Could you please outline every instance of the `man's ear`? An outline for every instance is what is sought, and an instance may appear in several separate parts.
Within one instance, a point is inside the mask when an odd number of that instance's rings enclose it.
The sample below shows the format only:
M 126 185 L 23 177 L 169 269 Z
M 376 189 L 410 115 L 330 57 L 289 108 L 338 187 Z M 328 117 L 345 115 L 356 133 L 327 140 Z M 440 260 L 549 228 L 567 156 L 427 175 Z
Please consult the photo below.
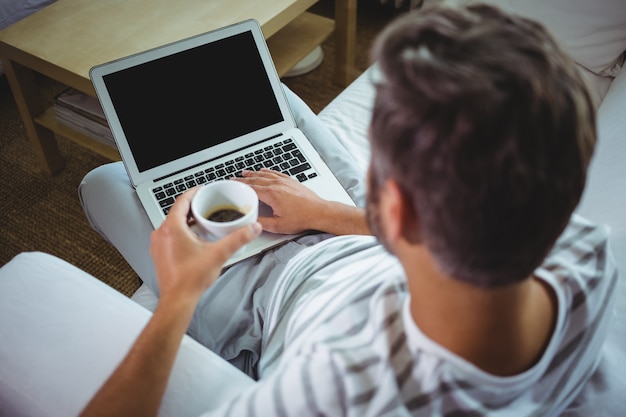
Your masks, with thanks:
M 420 229 L 419 225 L 418 214 L 409 195 L 407 195 L 396 181 L 392 180 L 388 180 L 385 184 L 384 197 L 386 201 L 382 204 L 385 208 L 386 213 L 384 214 L 386 225 L 387 238 L 391 242 L 401 239 L 405 239 L 412 244 L 417 244 L 421 243 Z

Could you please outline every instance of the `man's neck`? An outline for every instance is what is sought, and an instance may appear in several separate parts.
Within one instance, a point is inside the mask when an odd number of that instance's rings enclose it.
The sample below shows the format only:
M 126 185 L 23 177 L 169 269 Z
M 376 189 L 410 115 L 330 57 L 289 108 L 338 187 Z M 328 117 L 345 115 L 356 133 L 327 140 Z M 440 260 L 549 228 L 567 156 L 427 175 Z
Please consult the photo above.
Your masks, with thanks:
M 552 335 L 557 312 L 557 304 L 553 290 L 545 283 L 531 276 L 521 283 L 493 289 L 479 288 L 444 275 L 437 267 L 431 255 L 425 248 L 412 246 L 410 251 L 398 255 L 406 271 L 411 295 L 411 314 L 421 331 L 433 340 L 485 371 L 497 375 L 505 376 L 517 374 L 532 367 L 541 357 Z

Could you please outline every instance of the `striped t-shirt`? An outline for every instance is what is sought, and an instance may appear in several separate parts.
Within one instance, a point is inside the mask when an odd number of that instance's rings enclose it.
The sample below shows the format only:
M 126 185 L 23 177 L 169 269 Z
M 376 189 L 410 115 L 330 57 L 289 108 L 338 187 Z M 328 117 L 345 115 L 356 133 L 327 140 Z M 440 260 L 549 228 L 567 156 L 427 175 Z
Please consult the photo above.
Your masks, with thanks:
M 408 311 L 409 295 L 403 270 L 398 261 L 371 238 L 353 236 L 332 238 L 302 251 L 286 268 L 267 308 L 258 383 L 221 408 L 205 415 L 256 416 L 392 416 L 425 415 L 449 416 L 462 415 L 543 416 L 560 412 L 575 397 L 595 368 L 607 329 L 617 273 L 607 247 L 607 229 L 590 224 L 578 217 L 574 217 L 550 254 L 535 274 L 554 289 L 559 304 L 555 330 L 542 358 L 532 368 L 516 376 L 500 377 L 488 374 L 428 338 L 415 324 Z

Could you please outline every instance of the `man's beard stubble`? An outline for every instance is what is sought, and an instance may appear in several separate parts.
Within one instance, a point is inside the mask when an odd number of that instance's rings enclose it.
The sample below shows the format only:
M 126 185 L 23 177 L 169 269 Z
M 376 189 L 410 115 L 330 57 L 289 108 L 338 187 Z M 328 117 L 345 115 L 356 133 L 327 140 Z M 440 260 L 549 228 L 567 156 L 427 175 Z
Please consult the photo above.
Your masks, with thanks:
M 369 227 L 372 233 L 388 252 L 393 253 L 388 243 L 385 238 L 384 228 L 384 224 L 382 221 L 380 211 L 380 185 L 378 181 L 378 177 L 371 166 L 367 174 L 368 186 L 366 196 L 366 219 Z

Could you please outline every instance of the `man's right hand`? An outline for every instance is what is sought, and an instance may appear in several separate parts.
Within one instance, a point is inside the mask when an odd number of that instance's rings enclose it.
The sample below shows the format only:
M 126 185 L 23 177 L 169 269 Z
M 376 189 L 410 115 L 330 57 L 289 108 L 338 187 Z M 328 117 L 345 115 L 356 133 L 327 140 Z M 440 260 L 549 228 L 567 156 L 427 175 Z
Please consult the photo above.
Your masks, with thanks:
M 273 217 L 259 217 L 258 220 L 266 231 L 283 234 L 294 234 L 309 230 L 316 230 L 337 235 L 354 234 L 371 234 L 366 223 L 364 210 L 352 207 L 336 202 L 324 200 L 308 188 L 296 180 L 279 172 L 263 168 L 259 171 L 242 171 L 242 177 L 236 179 L 251 186 L 258 195 L 260 200 L 272 208 Z

